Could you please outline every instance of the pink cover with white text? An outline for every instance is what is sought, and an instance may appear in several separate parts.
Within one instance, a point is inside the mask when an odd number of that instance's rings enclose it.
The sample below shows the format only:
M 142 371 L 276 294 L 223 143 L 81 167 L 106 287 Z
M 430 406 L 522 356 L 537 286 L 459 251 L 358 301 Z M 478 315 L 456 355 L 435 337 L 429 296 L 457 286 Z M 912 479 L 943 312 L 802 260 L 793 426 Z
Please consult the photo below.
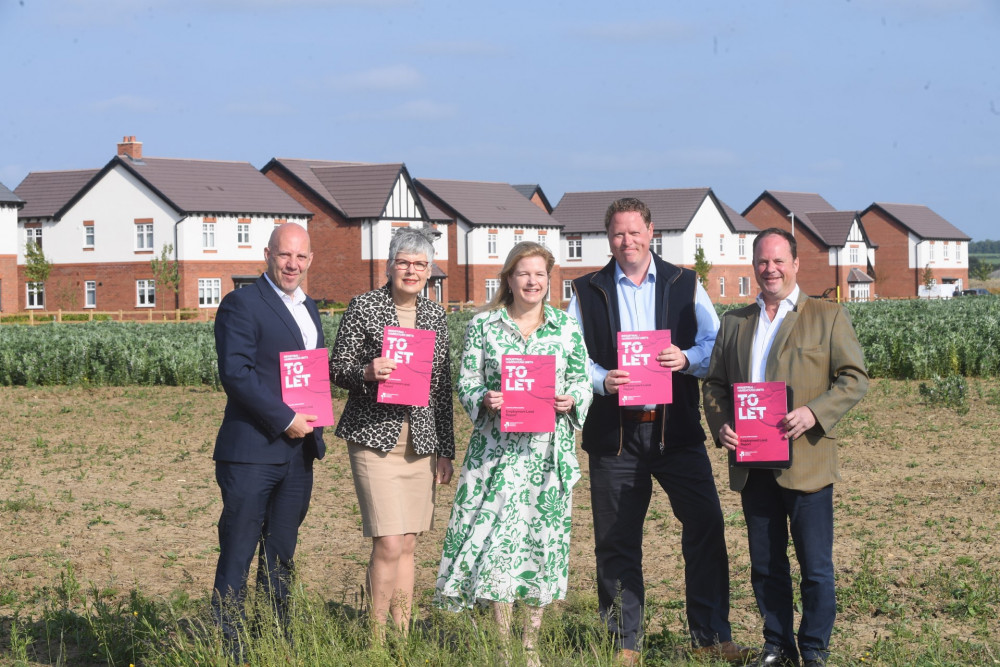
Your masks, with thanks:
M 629 371 L 629 383 L 618 386 L 619 406 L 639 406 L 653 404 L 672 404 L 672 379 L 671 370 L 660 365 L 656 358 L 659 352 L 671 346 L 670 330 L 652 330 L 650 331 L 618 331 L 618 370 Z
M 382 403 L 428 407 L 436 335 L 434 331 L 390 326 L 386 326 L 384 330 L 381 356 L 395 360 L 397 365 L 386 380 L 379 384 L 377 402 Z
M 555 429 L 555 372 L 556 364 L 554 355 L 503 355 L 501 366 L 501 391 L 503 395 L 503 401 L 501 409 L 501 432 L 552 433 Z
M 325 347 L 316 349 L 281 352 L 279 362 L 281 366 L 282 384 L 282 401 L 297 413 L 317 415 L 317 420 L 309 423 L 312 427 L 329 426 L 335 424 L 330 387 L 328 351 Z
M 788 411 L 787 387 L 783 382 L 733 383 L 734 428 L 739 440 L 735 454 L 736 466 L 786 468 L 790 466 L 790 443 L 781 424 Z

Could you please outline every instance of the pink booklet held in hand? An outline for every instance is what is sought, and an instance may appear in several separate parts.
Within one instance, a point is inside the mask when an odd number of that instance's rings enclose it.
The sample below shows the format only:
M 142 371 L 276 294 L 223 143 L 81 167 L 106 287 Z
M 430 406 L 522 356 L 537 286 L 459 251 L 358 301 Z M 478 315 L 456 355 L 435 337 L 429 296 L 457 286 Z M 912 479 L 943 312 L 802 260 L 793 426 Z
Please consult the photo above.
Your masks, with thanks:
M 503 394 L 503 403 L 501 409 L 501 432 L 551 433 L 555 430 L 555 355 L 503 355 L 501 366 L 501 385 L 500 389 Z
M 384 330 L 381 356 L 394 360 L 397 366 L 385 381 L 379 384 L 377 402 L 382 403 L 428 407 L 436 336 L 435 331 L 388 326 Z
M 671 346 L 670 330 L 653 330 L 651 331 L 618 331 L 618 369 L 629 372 L 629 383 L 618 386 L 619 406 L 639 406 L 653 404 L 672 404 L 672 375 L 670 369 L 662 366 L 656 360 L 658 353 Z
M 782 382 L 760 382 L 756 383 L 734 383 L 733 388 L 734 414 L 734 428 L 739 440 L 734 457 L 736 466 L 787 469 L 791 464 L 791 442 L 787 439 L 781 423 L 788 411 L 788 397 L 786 384 Z
M 317 420 L 309 424 L 314 427 L 334 425 L 334 419 L 330 388 L 328 350 L 324 348 L 317 349 L 281 352 L 279 362 L 281 367 L 282 401 L 297 413 L 317 415 Z

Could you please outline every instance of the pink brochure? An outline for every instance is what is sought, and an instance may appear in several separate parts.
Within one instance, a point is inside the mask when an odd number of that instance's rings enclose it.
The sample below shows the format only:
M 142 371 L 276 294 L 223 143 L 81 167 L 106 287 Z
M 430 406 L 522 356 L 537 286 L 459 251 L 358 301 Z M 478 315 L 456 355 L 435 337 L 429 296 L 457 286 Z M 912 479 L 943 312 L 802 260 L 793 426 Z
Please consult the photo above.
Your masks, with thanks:
M 281 352 L 279 362 L 281 366 L 282 386 L 282 401 L 297 413 L 317 415 L 317 420 L 309 424 L 314 427 L 334 425 L 334 418 L 330 387 L 328 351 L 325 347 L 316 349 Z
M 501 367 L 501 390 L 503 394 L 503 403 L 501 409 L 501 432 L 552 433 L 555 429 L 555 411 L 554 407 L 555 387 L 555 372 L 556 364 L 554 355 L 503 355 Z
M 388 326 L 384 330 L 381 356 L 394 360 L 397 365 L 387 380 L 379 384 L 377 402 L 381 403 L 417 406 L 428 406 L 436 335 L 435 331 Z
M 733 383 L 734 427 L 739 440 L 735 454 L 735 465 L 745 467 L 788 468 L 791 462 L 791 445 L 780 423 L 788 412 L 788 400 L 785 382 L 761 382 L 757 383 Z
M 619 386 L 619 406 L 635 406 L 672 403 L 672 377 L 670 369 L 661 366 L 656 359 L 659 352 L 671 346 L 670 330 L 654 330 L 650 331 L 618 331 L 618 370 L 629 371 L 629 383 Z

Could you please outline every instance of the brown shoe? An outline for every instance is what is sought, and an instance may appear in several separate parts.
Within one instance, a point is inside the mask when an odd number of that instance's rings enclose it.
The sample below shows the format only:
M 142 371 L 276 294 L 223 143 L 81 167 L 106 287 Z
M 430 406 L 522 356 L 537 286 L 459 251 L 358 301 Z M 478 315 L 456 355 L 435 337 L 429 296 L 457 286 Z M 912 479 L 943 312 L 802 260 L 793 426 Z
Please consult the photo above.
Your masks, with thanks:
M 691 657 L 716 660 L 723 660 L 733 665 L 746 665 L 755 658 L 756 651 L 753 648 L 742 646 L 730 640 L 716 644 L 702 647 L 694 648 L 690 651 Z
M 634 650 L 625 648 L 618 650 L 615 656 L 615 665 L 618 667 L 637 667 L 641 661 L 641 652 Z

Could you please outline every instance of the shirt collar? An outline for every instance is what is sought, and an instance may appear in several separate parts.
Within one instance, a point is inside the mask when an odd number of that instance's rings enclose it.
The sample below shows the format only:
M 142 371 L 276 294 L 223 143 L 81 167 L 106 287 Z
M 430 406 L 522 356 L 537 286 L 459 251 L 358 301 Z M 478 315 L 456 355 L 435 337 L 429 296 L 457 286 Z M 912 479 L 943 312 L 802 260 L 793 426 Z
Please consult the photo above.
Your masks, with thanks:
M 779 304 L 779 310 L 783 305 L 787 305 L 790 309 L 795 307 L 800 295 L 800 287 L 796 284 L 791 292 Z M 762 311 L 765 307 L 765 303 L 760 293 L 757 294 L 756 301 Z
M 656 267 L 655 262 L 652 257 L 652 253 L 650 253 L 650 261 L 643 283 L 655 283 L 656 277 Z M 615 261 L 615 271 L 614 275 L 616 284 L 620 284 L 623 279 L 634 285 L 625 275 L 620 265 Z
M 285 302 L 295 305 L 299 305 L 305 301 L 305 294 L 301 287 L 302 286 L 297 287 L 294 293 L 290 296 L 276 286 L 265 271 L 264 276 L 267 282 L 280 298 Z

